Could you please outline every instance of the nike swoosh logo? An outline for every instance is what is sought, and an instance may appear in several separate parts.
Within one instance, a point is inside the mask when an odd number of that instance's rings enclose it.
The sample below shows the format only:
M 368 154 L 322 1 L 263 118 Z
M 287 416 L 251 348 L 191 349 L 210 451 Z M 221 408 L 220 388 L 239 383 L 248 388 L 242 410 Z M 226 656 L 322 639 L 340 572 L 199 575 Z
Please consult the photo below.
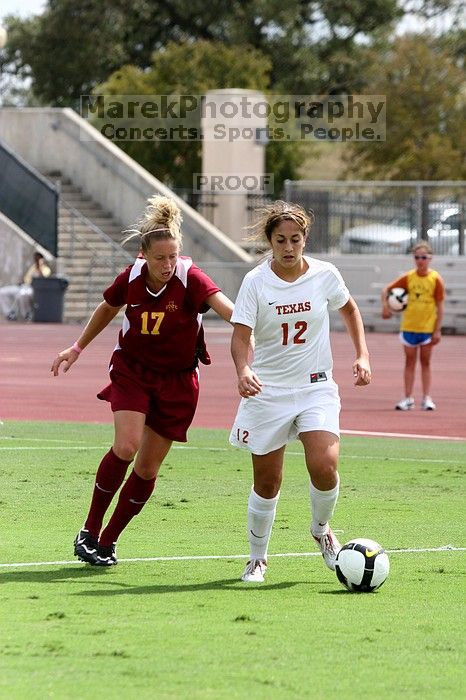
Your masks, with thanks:
M 132 308 L 140 306 L 140 304 L 130 304 L 130 305 Z
M 373 550 L 366 549 L 365 556 L 366 554 L 366 557 L 370 558 L 374 556 L 380 552 L 380 550 L 379 549 Z
M 269 305 L 273 305 L 277 302 L 275 301 L 271 302 L 268 302 Z
M 262 536 L 259 536 L 255 534 L 251 529 L 250 532 L 254 537 L 255 537 L 259 539 L 262 539 L 267 536 L 266 535 Z
M 112 491 L 111 490 L 107 490 L 103 488 L 96 482 L 95 484 L 96 488 L 105 493 L 112 493 Z

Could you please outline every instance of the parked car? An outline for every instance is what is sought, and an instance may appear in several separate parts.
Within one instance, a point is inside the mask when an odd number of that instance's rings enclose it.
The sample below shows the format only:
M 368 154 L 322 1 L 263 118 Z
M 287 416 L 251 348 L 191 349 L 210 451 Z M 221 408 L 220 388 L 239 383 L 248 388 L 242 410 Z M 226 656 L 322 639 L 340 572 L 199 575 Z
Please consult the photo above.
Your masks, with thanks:
M 445 210 L 442 217 L 428 229 L 428 240 L 434 251 L 439 254 L 452 255 L 458 255 L 459 249 L 459 237 L 460 213 L 458 207 L 452 207 Z M 463 238 L 466 233 L 466 229 L 463 229 Z M 466 224 L 463 219 L 463 226 Z
M 377 253 L 390 254 L 405 254 L 409 251 L 417 237 L 416 231 L 411 229 L 407 224 L 395 219 L 391 223 L 376 222 L 353 227 L 344 231 L 341 238 L 340 247 L 341 253 L 364 253 L 373 254 Z
M 410 252 L 414 243 L 418 240 L 417 231 L 410 227 L 408 223 L 398 219 L 388 223 L 378 222 L 352 227 L 343 232 L 340 243 L 340 249 L 342 253 L 361 253 L 406 254 Z M 457 255 L 459 250 L 459 228 L 460 214 L 458 206 L 452 206 L 444 209 L 442 215 L 427 231 L 428 241 L 435 253 L 447 255 Z

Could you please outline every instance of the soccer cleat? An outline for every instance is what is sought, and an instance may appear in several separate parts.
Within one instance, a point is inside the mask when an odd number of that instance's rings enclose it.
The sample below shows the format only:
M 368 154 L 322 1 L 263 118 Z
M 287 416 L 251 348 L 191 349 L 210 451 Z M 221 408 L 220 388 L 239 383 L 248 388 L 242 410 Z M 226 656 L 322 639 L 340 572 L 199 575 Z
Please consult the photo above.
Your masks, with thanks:
M 435 404 L 430 396 L 426 395 L 423 400 L 421 405 L 421 409 L 427 411 L 435 410 L 436 408 L 436 404 Z
M 407 397 L 403 399 L 395 406 L 396 410 L 400 410 L 405 411 L 413 409 L 415 405 L 414 399 L 410 397 Z
M 338 553 L 341 549 L 341 545 L 329 527 L 323 535 L 319 535 L 319 536 L 312 534 L 312 536 L 319 546 L 323 557 L 326 564 L 331 570 L 335 571 L 335 564 Z
M 115 543 L 109 546 L 104 546 L 99 543 L 97 550 L 97 554 L 95 562 L 94 562 L 96 566 L 112 566 L 118 564 L 115 551 L 116 545 Z
M 267 563 L 263 560 L 253 559 L 248 562 L 246 566 L 245 570 L 241 578 L 241 580 L 245 582 L 258 583 L 264 582 L 265 578 L 265 574 L 267 567 Z
M 83 528 L 79 532 L 76 537 L 74 543 L 74 553 L 80 560 L 93 565 L 96 561 L 98 543 L 97 538 L 91 535 L 89 531 Z

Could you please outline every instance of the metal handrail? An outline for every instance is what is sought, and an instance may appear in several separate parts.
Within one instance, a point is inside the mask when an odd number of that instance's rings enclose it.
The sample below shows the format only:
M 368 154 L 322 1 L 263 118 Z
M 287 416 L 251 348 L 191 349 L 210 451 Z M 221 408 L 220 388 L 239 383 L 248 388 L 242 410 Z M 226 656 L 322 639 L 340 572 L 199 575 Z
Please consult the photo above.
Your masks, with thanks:
M 107 234 L 93 222 L 67 202 L 61 197 L 60 204 L 61 206 L 72 214 L 75 219 L 77 219 L 93 231 L 101 240 L 109 245 L 116 252 L 120 253 L 128 262 L 133 260 L 134 256 L 127 252 L 121 245 L 114 241 L 112 237 Z M 79 237 L 79 234 L 76 234 L 73 227 L 72 233 Z

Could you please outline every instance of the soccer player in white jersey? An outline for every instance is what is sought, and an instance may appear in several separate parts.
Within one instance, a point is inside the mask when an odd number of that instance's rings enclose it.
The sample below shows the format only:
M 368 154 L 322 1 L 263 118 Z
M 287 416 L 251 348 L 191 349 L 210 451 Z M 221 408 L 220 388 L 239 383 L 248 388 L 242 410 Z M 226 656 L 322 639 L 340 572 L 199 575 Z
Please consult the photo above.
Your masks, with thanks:
M 239 291 L 231 321 L 234 325 L 231 350 L 237 373 L 239 393 L 242 397 L 230 436 L 230 444 L 250 450 L 252 456 L 253 484 L 248 503 L 248 533 L 251 554 L 241 580 L 248 582 L 262 582 L 267 568 L 267 551 L 280 492 L 285 449 L 288 442 L 299 438 L 304 447 L 306 466 L 310 477 L 311 535 L 319 546 L 326 564 L 333 571 L 340 545 L 329 525 L 338 497 L 339 418 L 340 400 L 337 386 L 332 377 L 332 357 L 329 332 L 329 308 L 340 310 L 356 352 L 352 368 L 355 386 L 370 384 L 371 371 L 361 315 L 340 274 L 334 265 L 303 255 L 312 220 L 299 205 L 278 201 L 264 209 L 254 228 L 253 238 L 271 247 L 272 255 L 245 276 Z M 249 351 L 252 332 L 255 339 L 254 359 L 250 366 Z
M 149 199 L 147 207 L 137 227 L 128 238 L 137 237 L 142 254 L 103 292 L 104 299 L 97 307 L 75 344 L 60 352 L 53 362 L 52 371 L 56 377 L 62 364 L 65 372 L 77 361 L 81 352 L 113 319 L 121 308 L 125 307 L 122 327 L 110 363 L 110 383 L 97 396 L 110 402 L 114 417 L 114 442 L 98 467 L 88 515 L 74 542 L 74 553 L 81 560 L 95 566 L 111 566 L 117 563 L 115 547 L 118 538 L 129 523 L 142 509 L 154 490 L 159 470 L 174 441 L 186 442 L 188 429 L 194 417 L 199 393 L 198 361 L 211 364 L 204 340 L 202 314 L 211 308 L 226 321 L 230 320 L 233 304 L 205 272 L 195 265 L 191 259 L 180 255 L 182 240 L 180 211 L 175 201 L 167 197 L 155 196 Z M 120 496 L 109 520 L 103 528 L 103 519 L 117 491 Z M 134 467 L 125 482 L 127 469 L 135 457 Z

